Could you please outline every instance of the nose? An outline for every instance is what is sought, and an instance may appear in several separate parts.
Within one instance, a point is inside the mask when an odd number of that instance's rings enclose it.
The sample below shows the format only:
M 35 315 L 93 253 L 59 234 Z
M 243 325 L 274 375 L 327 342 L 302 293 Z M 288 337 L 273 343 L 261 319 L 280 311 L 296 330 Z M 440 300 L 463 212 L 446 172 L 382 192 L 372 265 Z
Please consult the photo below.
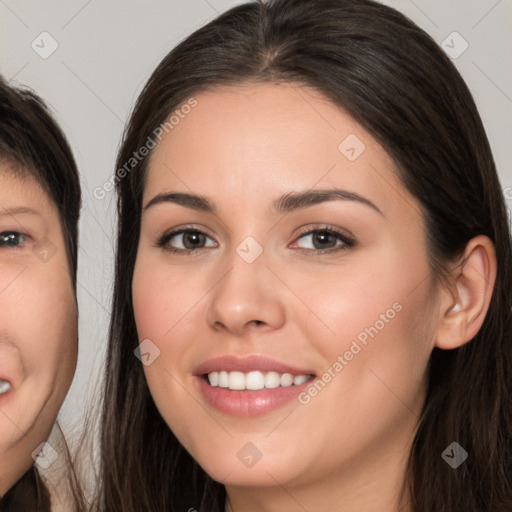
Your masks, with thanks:
M 248 263 L 238 256 L 234 253 L 229 270 L 209 294 L 210 302 L 208 306 L 207 317 L 208 324 L 216 331 L 225 331 L 240 337 L 248 331 L 254 329 L 271 330 L 280 328 L 285 323 L 285 310 L 280 283 L 265 265 L 265 259 L 261 256 L 254 262 Z

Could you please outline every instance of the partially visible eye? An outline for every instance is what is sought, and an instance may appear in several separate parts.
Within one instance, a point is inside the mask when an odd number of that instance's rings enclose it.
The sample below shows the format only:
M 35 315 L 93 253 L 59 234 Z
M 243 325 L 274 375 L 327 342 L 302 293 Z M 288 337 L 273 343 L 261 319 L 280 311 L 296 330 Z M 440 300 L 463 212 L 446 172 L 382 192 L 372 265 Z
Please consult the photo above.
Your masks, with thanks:
M 332 228 L 323 227 L 307 231 L 299 237 L 297 241 L 307 241 L 303 246 L 299 245 L 299 249 L 304 249 L 308 251 L 318 251 L 329 252 L 347 249 L 355 245 L 355 241 L 344 234 Z M 309 244 L 314 247 L 304 247 Z
M 180 252 L 187 253 L 208 247 L 216 246 L 214 241 L 207 235 L 203 232 L 196 229 L 183 229 L 167 233 L 161 237 L 156 245 L 172 252 Z M 208 244 L 208 240 L 212 241 L 213 243 Z
M 25 235 L 21 233 L 14 231 L 6 231 L 0 233 L 0 248 L 5 247 L 18 247 L 24 244 L 27 239 Z

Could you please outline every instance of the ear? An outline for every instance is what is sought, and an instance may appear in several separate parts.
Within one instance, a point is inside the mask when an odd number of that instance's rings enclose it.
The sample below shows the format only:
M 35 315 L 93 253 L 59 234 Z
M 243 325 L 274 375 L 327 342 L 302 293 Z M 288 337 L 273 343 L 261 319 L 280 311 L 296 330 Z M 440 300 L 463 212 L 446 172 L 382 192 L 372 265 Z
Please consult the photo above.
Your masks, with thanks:
M 440 312 L 441 316 L 435 340 L 435 346 L 446 350 L 458 348 L 469 341 L 477 334 L 483 323 L 488 310 L 492 295 L 496 278 L 497 268 L 496 254 L 493 242 L 487 236 L 479 235 L 469 241 L 463 255 L 458 263 L 453 269 L 450 279 L 451 285 L 451 291 L 442 295 Z

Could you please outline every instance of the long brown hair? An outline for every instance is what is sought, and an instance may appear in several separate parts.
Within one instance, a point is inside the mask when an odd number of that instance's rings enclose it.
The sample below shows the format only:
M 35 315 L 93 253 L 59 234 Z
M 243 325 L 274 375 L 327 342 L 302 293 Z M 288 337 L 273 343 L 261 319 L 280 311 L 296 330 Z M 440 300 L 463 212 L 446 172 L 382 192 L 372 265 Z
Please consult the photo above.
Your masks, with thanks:
M 108 512 L 181 511 L 193 508 L 201 512 L 223 511 L 225 488 L 210 478 L 183 448 L 157 410 L 149 392 L 141 365 L 133 353 L 138 344 L 131 294 L 131 286 L 140 230 L 141 208 L 148 157 L 141 157 L 127 170 L 127 164 L 172 111 L 194 94 L 217 86 L 259 82 L 292 82 L 315 88 L 346 111 L 381 143 L 395 161 L 398 176 L 420 203 L 427 227 L 428 254 L 434 277 L 446 276 L 447 263 L 461 254 L 470 239 L 483 233 L 495 243 L 498 265 L 497 280 L 486 319 L 477 336 L 461 348 L 449 351 L 434 349 L 430 360 L 428 391 L 409 462 L 407 484 L 414 512 L 501 512 L 512 510 L 511 472 L 512 456 L 512 249 L 506 207 L 486 133 L 469 89 L 448 57 L 425 32 L 398 11 L 371 0 L 273 0 L 243 4 L 224 13 L 185 39 L 164 58 L 142 90 L 128 123 L 117 160 L 118 228 L 115 284 L 105 380 L 101 441 L 102 448 L 100 509 Z M 441 457 L 443 450 L 455 440 L 471 455 L 465 463 L 455 471 Z
M 10 490 L 0 501 L 0 510 L 3 512 L 23 512 L 27 511 L 34 512 L 50 512 L 50 497 L 48 491 L 39 474 L 36 468 L 33 465 L 25 474 Z

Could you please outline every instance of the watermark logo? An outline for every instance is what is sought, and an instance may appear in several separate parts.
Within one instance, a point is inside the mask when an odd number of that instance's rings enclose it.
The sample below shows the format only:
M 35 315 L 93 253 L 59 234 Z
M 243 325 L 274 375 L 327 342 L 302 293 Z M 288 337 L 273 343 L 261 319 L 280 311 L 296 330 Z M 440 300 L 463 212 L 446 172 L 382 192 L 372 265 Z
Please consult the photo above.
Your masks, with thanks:
M 237 254 L 248 263 L 252 263 L 261 255 L 263 251 L 263 247 L 258 243 L 256 239 L 251 236 L 248 236 L 240 243 L 236 249 Z
M 454 31 L 445 38 L 441 44 L 441 46 L 447 55 L 452 59 L 457 59 L 468 49 L 469 45 L 467 41 L 463 38 L 461 34 L 456 31 Z
M 468 457 L 468 453 L 457 442 L 453 442 L 443 451 L 442 456 L 443 460 L 448 464 L 454 469 L 456 469 L 465 462 Z
M 39 445 L 32 453 L 31 455 L 35 462 L 40 468 L 45 469 L 49 468 L 59 457 L 58 452 L 48 442 L 44 442 Z
M 31 48 L 43 59 L 47 59 L 58 49 L 59 45 L 57 41 L 52 35 L 45 31 L 43 31 L 33 40 L 31 44 Z
M 366 147 L 364 143 L 354 134 L 350 134 L 339 144 L 338 149 L 342 155 L 346 158 L 351 162 L 353 162 L 365 151 Z
M 41 262 L 45 263 L 49 261 L 57 252 L 57 248 L 48 238 L 44 237 L 36 243 L 32 250 L 34 254 Z
M 237 453 L 237 457 L 246 467 L 251 468 L 262 458 L 262 452 L 252 443 L 248 441 Z
M 157 345 L 153 343 L 150 339 L 144 339 L 134 351 L 135 356 L 142 362 L 144 366 L 149 366 L 160 356 L 161 352 Z

